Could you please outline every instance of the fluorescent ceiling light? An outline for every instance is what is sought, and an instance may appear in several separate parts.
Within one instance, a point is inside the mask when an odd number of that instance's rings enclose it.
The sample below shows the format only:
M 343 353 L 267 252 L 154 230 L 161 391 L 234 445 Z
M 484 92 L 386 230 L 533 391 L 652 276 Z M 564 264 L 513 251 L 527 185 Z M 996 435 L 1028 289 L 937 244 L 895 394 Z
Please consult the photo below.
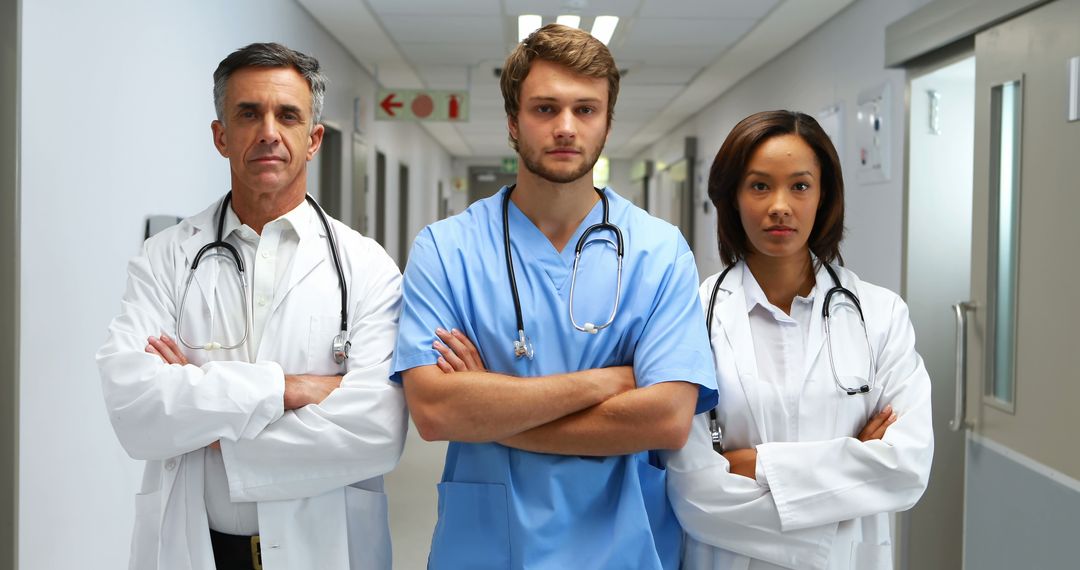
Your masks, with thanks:
M 577 15 L 561 15 L 556 18 L 556 23 L 570 27 L 575 28 L 579 27 L 581 18 Z
M 520 15 L 518 18 L 518 41 L 520 42 L 524 40 L 533 32 L 542 26 L 542 19 L 540 15 Z
M 611 39 L 618 23 L 619 18 L 616 16 L 597 16 L 594 21 L 593 27 L 590 33 L 596 38 L 604 44 L 607 45 Z

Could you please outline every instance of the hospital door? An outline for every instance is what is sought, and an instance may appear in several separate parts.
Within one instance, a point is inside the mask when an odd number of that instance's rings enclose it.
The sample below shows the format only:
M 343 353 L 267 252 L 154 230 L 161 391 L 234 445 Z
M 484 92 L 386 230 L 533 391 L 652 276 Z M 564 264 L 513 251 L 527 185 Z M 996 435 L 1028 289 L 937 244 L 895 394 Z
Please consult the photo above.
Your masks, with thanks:
M 1055 0 L 976 33 L 969 54 L 909 81 L 908 222 L 905 292 L 934 383 L 936 450 L 930 488 L 921 503 L 901 521 L 901 568 L 953 569 L 1076 568 L 1077 516 L 1080 512 L 1080 444 L 1073 419 L 1080 396 L 1080 376 L 1074 363 L 1080 348 L 1080 309 L 1075 299 L 1080 279 L 1080 234 L 1077 230 L 1080 194 L 1076 171 L 1080 156 L 1080 102 L 1080 0 Z M 949 158 L 938 176 L 927 177 L 927 131 L 962 128 L 953 113 L 944 75 L 948 71 L 970 91 L 971 111 L 955 111 L 971 118 L 969 156 L 956 148 L 941 151 Z M 970 172 L 967 190 L 952 178 Z M 943 346 L 952 350 L 951 360 L 936 358 Z M 943 290 L 955 297 L 941 300 Z

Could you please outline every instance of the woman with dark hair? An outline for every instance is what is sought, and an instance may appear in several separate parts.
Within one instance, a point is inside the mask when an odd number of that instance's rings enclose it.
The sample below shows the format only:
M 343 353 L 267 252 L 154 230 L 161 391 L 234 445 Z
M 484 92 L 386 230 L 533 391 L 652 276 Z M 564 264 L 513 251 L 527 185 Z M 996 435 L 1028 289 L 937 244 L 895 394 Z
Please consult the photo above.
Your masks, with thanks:
M 718 212 L 718 243 L 725 270 L 705 280 L 699 291 L 707 313 L 719 387 L 719 406 L 697 417 L 686 447 L 667 458 L 669 497 L 687 534 L 684 569 L 889 569 L 892 565 L 890 513 L 912 507 L 925 490 L 933 452 L 929 378 L 914 346 L 914 335 L 905 303 L 895 293 L 862 281 L 843 266 L 839 248 L 843 235 L 844 196 L 840 161 L 828 137 L 814 119 L 802 113 L 777 111 L 754 114 L 736 125 L 717 154 L 709 176 L 709 195 Z

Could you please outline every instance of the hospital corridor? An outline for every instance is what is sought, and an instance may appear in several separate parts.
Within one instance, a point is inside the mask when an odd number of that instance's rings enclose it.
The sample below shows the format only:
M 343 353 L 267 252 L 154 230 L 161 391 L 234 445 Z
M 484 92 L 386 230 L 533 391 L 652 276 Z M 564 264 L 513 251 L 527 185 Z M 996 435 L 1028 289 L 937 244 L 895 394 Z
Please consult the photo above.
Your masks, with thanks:
M 1080 570 L 1080 431 L 1077 427 L 1080 257 L 1080 0 L 194 0 L 181 2 L 0 0 L 0 480 L 0 569 L 534 570 L 653 569 Z

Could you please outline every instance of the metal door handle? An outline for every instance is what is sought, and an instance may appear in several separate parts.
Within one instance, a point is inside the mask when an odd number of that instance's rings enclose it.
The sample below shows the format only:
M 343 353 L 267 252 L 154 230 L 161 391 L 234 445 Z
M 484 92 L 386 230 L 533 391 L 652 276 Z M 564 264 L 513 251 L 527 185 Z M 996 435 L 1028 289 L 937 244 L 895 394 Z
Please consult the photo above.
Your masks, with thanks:
M 966 421 L 965 415 L 966 393 L 967 351 L 966 347 L 967 325 L 966 313 L 976 308 L 976 304 L 969 302 L 960 302 L 952 306 L 956 320 L 956 389 L 954 419 L 950 421 L 949 426 L 952 431 L 958 431 L 965 427 Z

